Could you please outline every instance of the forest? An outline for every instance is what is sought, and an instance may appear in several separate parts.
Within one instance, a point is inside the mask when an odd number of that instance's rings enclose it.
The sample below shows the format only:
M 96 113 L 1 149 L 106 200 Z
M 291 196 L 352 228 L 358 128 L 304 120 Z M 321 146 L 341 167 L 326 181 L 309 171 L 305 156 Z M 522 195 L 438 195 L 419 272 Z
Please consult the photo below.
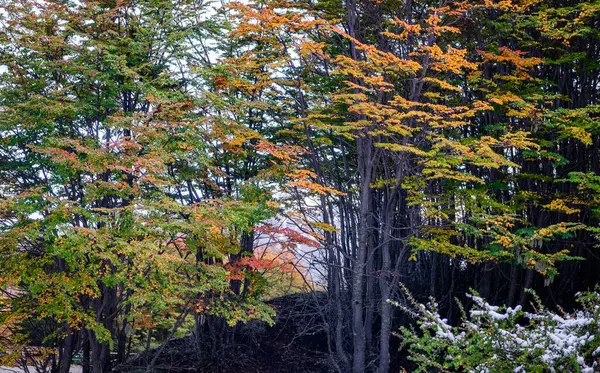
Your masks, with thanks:
M 0 373 L 144 373 L 177 372 L 222 373 L 569 372 L 600 373 L 600 0 L 0 0 Z

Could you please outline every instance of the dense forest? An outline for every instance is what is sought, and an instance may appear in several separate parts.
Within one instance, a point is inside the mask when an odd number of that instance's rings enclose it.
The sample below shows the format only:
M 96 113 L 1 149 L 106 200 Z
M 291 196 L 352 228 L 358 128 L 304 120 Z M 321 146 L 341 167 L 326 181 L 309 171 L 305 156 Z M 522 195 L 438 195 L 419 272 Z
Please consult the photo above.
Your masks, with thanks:
M 596 0 L 247 0 L 0 0 L 0 365 L 37 373 L 180 372 L 581 372 L 600 372 L 600 104 L 600 2 Z

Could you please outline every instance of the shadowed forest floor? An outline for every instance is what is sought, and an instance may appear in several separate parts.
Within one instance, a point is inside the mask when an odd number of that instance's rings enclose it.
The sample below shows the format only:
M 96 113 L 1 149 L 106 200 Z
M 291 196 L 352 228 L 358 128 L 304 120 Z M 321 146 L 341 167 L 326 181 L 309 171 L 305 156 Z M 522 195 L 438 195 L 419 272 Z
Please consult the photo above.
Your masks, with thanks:
M 303 293 L 273 299 L 269 303 L 278 309 L 276 324 L 271 327 L 260 321 L 253 321 L 245 325 L 238 325 L 233 342 L 226 343 L 216 351 L 208 352 L 206 348 L 200 347 L 202 343 L 192 335 L 171 340 L 164 348 L 154 363 L 153 372 L 180 372 L 233 373 L 246 372 L 275 373 L 325 373 L 330 371 L 330 362 L 327 351 L 326 337 L 321 326 L 313 303 Z M 148 354 L 140 353 L 124 364 L 115 368 L 115 372 L 124 373 L 145 372 L 150 362 L 155 356 L 159 348 L 151 350 Z

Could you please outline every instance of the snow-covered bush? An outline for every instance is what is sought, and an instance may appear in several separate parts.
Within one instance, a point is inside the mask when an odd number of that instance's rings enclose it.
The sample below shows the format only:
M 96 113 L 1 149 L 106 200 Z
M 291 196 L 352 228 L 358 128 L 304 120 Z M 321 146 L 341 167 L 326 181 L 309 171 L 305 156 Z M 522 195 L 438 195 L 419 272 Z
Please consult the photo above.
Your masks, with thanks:
M 571 314 L 564 313 L 558 314 L 544 308 L 536 295 L 532 293 L 535 300 L 535 309 L 534 313 L 524 312 L 520 306 L 514 308 L 493 306 L 489 304 L 474 292 L 468 295 L 473 301 L 473 306 L 467 314 L 461 306 L 463 315 L 461 323 L 453 328 L 439 315 L 437 305 L 433 299 L 427 305 L 419 304 L 409 295 L 409 305 L 401 305 L 395 302 L 391 302 L 416 318 L 420 331 L 413 328 L 401 328 L 397 334 L 402 340 L 402 347 L 407 349 L 410 358 L 418 368 L 413 372 L 429 372 L 433 371 L 486 373 L 519 372 L 574 372 L 589 373 L 600 372 L 600 294 L 596 291 L 577 294 L 577 300 L 581 306 L 579 310 Z

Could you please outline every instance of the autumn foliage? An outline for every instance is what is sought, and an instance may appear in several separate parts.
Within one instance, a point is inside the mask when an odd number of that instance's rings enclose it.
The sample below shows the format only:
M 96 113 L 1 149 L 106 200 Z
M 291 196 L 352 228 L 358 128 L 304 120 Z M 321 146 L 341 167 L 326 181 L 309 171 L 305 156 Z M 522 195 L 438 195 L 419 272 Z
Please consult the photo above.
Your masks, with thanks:
M 225 2 L 218 6 L 195 0 L 46 1 L 0 1 L 0 363 L 27 364 L 26 346 L 40 346 L 41 371 L 67 373 L 73 357 L 81 355 L 84 372 L 104 373 L 125 362 L 131 352 L 160 348 L 181 333 L 192 333 L 210 358 L 218 361 L 236 337 L 236 326 L 257 319 L 273 325 L 277 314 L 264 300 L 293 292 L 311 292 L 333 368 L 340 372 L 390 371 L 390 335 L 396 319 L 388 299 L 395 298 L 400 281 L 419 296 L 440 296 L 451 323 L 458 315 L 452 299 L 472 287 L 511 306 L 527 303 L 529 287 L 545 289 L 548 301 L 591 286 L 599 280 L 595 266 L 600 196 L 598 145 L 600 56 L 598 26 L 600 7 L 591 2 L 520 1 L 261 1 Z

